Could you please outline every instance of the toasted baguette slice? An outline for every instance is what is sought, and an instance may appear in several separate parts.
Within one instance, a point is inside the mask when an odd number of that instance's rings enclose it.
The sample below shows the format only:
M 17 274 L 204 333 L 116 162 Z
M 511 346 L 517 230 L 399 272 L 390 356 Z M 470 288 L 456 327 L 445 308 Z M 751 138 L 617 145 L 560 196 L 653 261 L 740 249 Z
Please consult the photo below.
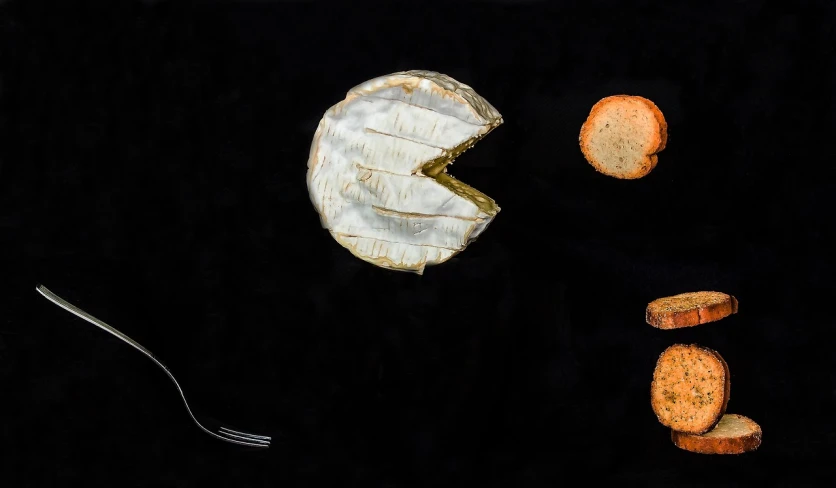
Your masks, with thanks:
M 710 291 L 684 293 L 664 298 L 656 299 L 648 304 L 646 310 L 646 322 L 650 325 L 662 329 L 671 329 L 694 326 L 722 319 L 738 312 L 738 303 L 735 297 L 722 292 Z
M 605 97 L 593 106 L 588 117 L 582 126 L 579 138 L 580 147 L 585 158 L 598 172 L 620 179 L 637 179 L 647 175 L 655 168 L 658 160 L 657 154 L 664 149 L 667 141 L 667 124 L 661 111 L 653 102 L 640 96 L 622 95 Z
M 762 429 L 756 422 L 744 416 L 735 414 L 725 414 L 715 428 L 703 435 L 694 435 L 671 430 L 671 439 L 676 446 L 687 451 L 703 454 L 741 454 L 755 450 L 760 446 L 762 439 Z
M 676 431 L 694 434 L 702 434 L 711 430 L 719 421 L 725 412 L 730 394 L 729 373 L 724 359 L 716 351 L 694 344 L 690 345 L 676 344 L 666 349 L 659 357 L 653 375 L 651 386 L 651 406 L 661 424 Z

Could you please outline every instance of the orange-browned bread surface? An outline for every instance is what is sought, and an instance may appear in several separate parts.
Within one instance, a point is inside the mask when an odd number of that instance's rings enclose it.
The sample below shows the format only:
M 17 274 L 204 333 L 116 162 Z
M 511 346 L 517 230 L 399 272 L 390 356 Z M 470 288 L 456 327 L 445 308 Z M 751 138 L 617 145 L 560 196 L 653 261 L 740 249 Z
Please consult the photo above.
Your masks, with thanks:
M 658 153 L 665 148 L 667 140 L 667 124 L 661 110 L 651 101 L 643 97 L 630 95 L 615 95 L 604 98 L 593 105 L 589 115 L 581 128 L 579 139 L 580 148 L 586 160 L 600 173 L 620 179 L 636 179 L 646 176 L 654 169 L 658 161 Z
M 703 454 L 741 454 L 755 450 L 762 444 L 762 429 L 756 422 L 744 416 L 735 414 L 725 414 L 715 428 L 703 435 L 694 435 L 671 430 L 671 439 L 676 446 L 687 451 Z
M 660 356 L 655 367 L 651 387 L 651 406 L 661 424 L 674 430 L 694 434 L 702 434 L 712 429 L 724 414 L 728 402 L 730 387 L 726 363 L 719 353 L 708 348 L 697 345 L 676 344 L 666 349 Z
M 735 297 L 725 293 L 714 291 L 700 291 L 679 294 L 654 300 L 646 306 L 646 322 L 650 325 L 662 329 L 671 329 L 694 326 L 719 320 L 736 313 L 738 309 L 738 303 Z

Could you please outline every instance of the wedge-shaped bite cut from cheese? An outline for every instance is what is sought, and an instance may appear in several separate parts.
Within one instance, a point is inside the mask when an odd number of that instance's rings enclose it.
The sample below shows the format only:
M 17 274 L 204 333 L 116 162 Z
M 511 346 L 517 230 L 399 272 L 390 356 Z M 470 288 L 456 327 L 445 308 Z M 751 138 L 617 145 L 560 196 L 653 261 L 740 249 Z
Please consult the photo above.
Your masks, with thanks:
M 703 454 L 741 454 L 753 451 L 760 447 L 762 440 L 762 429 L 756 422 L 742 415 L 732 414 L 725 414 L 713 429 L 703 435 L 696 435 L 679 432 L 672 430 L 671 435 L 672 442 L 678 447 L 686 451 Z
M 350 90 L 345 99 L 326 111 L 314 135 L 308 162 L 307 183 L 310 197 L 323 225 L 336 241 L 360 259 L 384 268 L 422 274 L 426 266 L 442 263 L 463 250 L 485 230 L 500 210 L 494 200 L 447 174 L 447 167 L 454 159 L 503 122 L 500 113 L 469 86 L 437 72 L 416 70 L 395 73 L 370 80 Z

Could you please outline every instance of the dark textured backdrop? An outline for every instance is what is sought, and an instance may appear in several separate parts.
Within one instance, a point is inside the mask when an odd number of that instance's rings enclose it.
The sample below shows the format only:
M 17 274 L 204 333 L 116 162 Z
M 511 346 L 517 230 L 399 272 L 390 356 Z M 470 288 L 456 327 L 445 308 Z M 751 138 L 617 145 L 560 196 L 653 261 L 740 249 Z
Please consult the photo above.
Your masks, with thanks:
M 644 1 L 616 8 L 609 2 L 502 2 L 491 5 L 416 2 L 331 8 L 307 3 L 48 2 L 28 0 L 0 4 L 0 367 L 0 483 L 4 486 L 232 486 L 558 486 L 575 476 L 642 485 L 778 483 L 831 484 L 836 438 L 833 418 L 836 362 L 826 339 L 832 330 L 833 219 L 830 213 L 835 80 L 833 6 L 799 1 L 781 13 L 765 2 L 698 2 L 699 8 Z M 452 173 L 495 198 L 503 210 L 485 234 L 456 259 L 418 276 L 382 271 L 353 258 L 323 231 L 307 196 L 304 174 L 311 137 L 323 112 L 362 80 L 404 69 L 438 70 L 474 87 L 500 110 L 507 122 L 459 160 Z M 733 372 L 730 411 L 753 417 L 764 429 L 763 447 L 747 456 L 702 456 L 677 450 L 649 407 L 649 383 L 658 353 L 674 342 L 697 342 L 721 351 Z M 592 103 L 617 93 L 639 94 L 657 102 L 670 124 L 670 138 L 656 169 L 644 180 L 620 181 L 597 174 L 582 158 L 576 138 Z M 271 450 L 251 453 L 212 439 L 192 425 L 169 380 L 151 362 L 116 339 L 50 304 L 33 290 L 39 281 L 152 349 L 177 374 L 196 407 L 243 428 L 275 436 Z M 724 290 L 740 299 L 740 314 L 709 325 L 676 331 L 658 331 L 643 322 L 644 306 L 656 297 L 700 289 Z

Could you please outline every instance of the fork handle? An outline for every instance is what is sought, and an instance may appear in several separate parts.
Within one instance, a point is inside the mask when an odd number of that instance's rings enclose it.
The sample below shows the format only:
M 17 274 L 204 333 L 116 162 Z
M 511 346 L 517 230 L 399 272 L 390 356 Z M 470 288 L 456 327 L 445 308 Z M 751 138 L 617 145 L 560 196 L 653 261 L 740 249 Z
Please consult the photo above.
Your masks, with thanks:
M 100 328 L 113 335 L 135 348 L 150 358 L 167 372 L 168 370 L 152 353 L 135 341 L 123 333 L 101 320 L 78 308 L 60 297 L 39 283 L 35 289 L 46 298 L 60 307 Z
M 263 436 L 256 436 L 228 429 L 220 428 L 225 437 L 209 430 L 198 421 L 188 404 L 185 394 L 176 379 L 166 366 L 149 351 L 128 336 L 101 320 L 76 307 L 49 290 L 45 286 L 38 284 L 35 289 L 46 298 L 60 307 L 108 332 L 141 352 L 150 359 L 167 374 L 177 389 L 190 417 L 199 428 L 208 434 L 218 439 L 231 443 L 253 447 L 269 447 L 269 437 Z

